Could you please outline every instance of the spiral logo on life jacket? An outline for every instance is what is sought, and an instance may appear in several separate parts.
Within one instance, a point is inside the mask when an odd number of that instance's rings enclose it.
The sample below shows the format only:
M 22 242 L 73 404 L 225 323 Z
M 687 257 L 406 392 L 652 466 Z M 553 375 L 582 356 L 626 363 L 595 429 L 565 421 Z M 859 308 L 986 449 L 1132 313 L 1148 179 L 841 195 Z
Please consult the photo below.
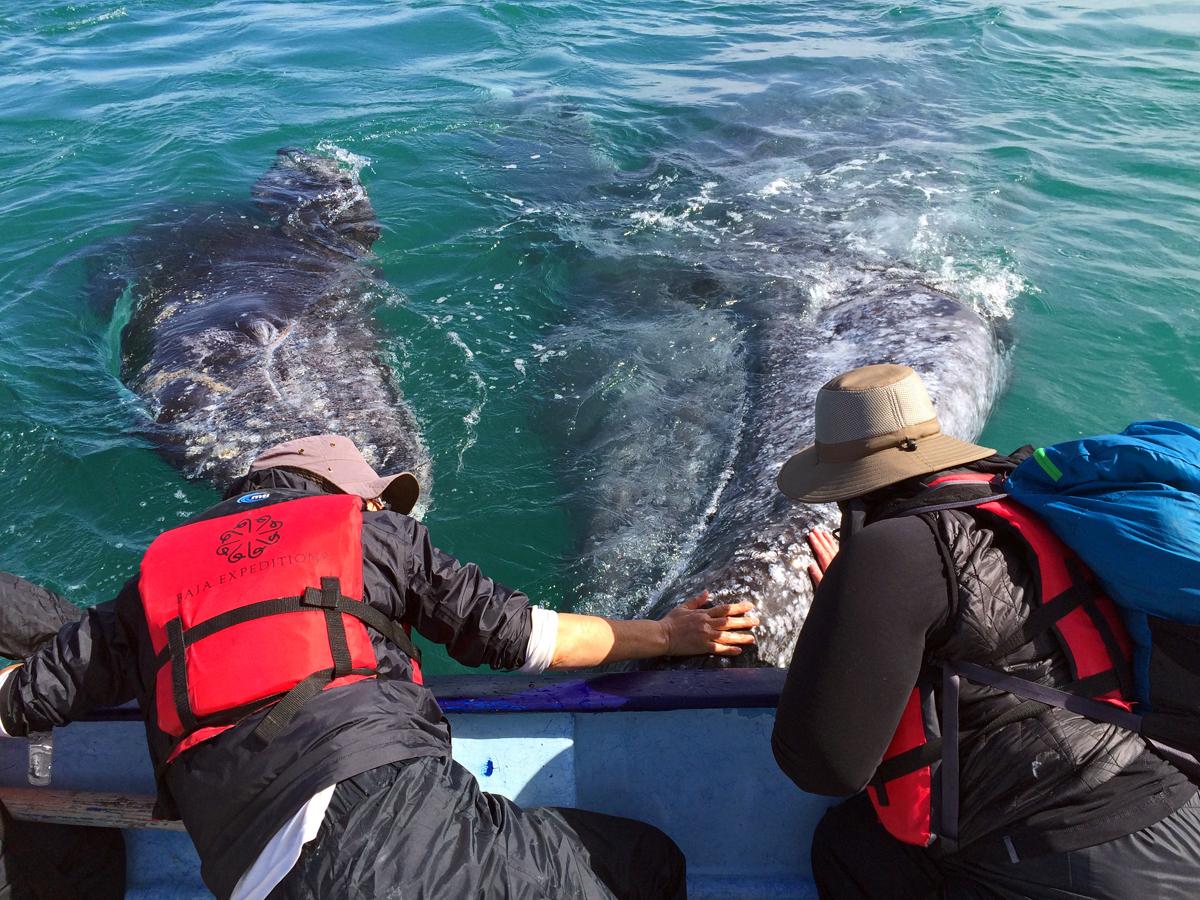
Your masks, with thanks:
M 235 563 L 248 558 L 253 559 L 259 557 L 266 549 L 280 540 L 282 522 L 269 515 L 262 515 L 255 517 L 248 517 L 237 522 L 234 527 L 220 534 L 217 555 L 227 558 L 228 562 Z

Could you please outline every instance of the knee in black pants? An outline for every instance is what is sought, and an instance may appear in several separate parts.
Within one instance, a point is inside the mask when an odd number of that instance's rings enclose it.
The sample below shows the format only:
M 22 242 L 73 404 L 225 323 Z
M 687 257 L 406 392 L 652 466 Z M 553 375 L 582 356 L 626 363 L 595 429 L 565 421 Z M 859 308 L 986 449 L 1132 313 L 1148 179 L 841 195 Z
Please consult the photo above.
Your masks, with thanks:
M 869 799 L 865 794 L 859 794 L 828 810 L 820 821 L 814 833 L 811 854 L 813 877 L 819 896 L 825 900 L 875 900 L 915 900 L 939 895 L 941 876 L 923 848 L 902 843 L 891 836 L 879 823 Z
M 659 828 L 640 821 L 573 809 L 558 809 L 558 813 L 571 828 L 589 853 L 591 867 L 619 900 L 686 900 L 686 859 L 677 844 Z
M 668 900 L 686 900 L 686 859 L 682 851 L 673 840 L 658 828 L 651 826 L 647 826 L 646 840 L 648 849 L 662 872 L 662 896 Z

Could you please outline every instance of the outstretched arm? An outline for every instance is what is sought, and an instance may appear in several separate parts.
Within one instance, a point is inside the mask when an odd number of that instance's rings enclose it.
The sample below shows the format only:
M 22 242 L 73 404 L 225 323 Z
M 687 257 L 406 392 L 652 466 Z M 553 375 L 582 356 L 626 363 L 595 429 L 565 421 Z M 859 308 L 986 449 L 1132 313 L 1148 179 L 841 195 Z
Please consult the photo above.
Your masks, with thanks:
M 749 602 L 699 609 L 708 600 L 705 594 L 681 604 L 660 620 L 615 620 L 531 607 L 526 595 L 490 580 L 472 563 L 462 564 L 433 546 L 426 528 L 408 517 L 388 512 L 369 513 L 364 521 L 363 548 L 367 568 L 366 589 L 373 605 L 434 641 L 445 645 L 453 658 L 463 664 L 537 673 L 549 668 L 584 668 L 607 663 L 667 655 L 740 654 L 742 645 L 754 643 L 748 629 L 757 624 Z
M 732 656 L 742 653 L 741 646 L 755 642 L 749 629 L 759 623 L 749 602 L 722 605 L 705 609 L 700 607 L 708 600 L 706 592 L 676 607 L 660 620 L 615 620 L 594 616 L 560 613 L 551 668 L 557 669 L 590 667 L 615 662 L 666 656 L 713 654 Z

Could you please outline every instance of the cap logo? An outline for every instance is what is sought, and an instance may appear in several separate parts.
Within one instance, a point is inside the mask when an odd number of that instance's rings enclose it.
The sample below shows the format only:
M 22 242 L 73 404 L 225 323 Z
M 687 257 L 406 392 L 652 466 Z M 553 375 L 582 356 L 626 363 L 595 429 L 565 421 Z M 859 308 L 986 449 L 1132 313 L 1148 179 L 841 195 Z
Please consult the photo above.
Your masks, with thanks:
M 236 503 L 243 504 L 247 504 L 260 502 L 269 499 L 271 496 L 270 492 L 260 491 L 243 495 L 237 499 Z

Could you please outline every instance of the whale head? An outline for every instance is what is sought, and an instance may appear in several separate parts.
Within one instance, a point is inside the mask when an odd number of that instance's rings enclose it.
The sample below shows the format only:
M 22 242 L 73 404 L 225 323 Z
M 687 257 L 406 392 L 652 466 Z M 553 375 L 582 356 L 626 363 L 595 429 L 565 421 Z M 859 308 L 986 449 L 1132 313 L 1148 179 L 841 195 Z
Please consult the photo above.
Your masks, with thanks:
M 252 189 L 259 209 L 248 215 L 244 205 L 205 204 L 166 226 L 148 229 L 127 239 L 136 268 L 128 276 L 130 307 L 120 334 L 120 379 L 145 402 L 145 423 L 138 428 L 188 477 L 224 483 L 241 476 L 260 448 L 309 434 L 335 432 L 350 437 L 378 470 L 409 469 L 427 484 L 429 464 L 417 421 L 405 402 L 395 373 L 382 354 L 369 310 L 386 287 L 363 261 L 379 232 L 373 208 L 354 170 L 338 159 L 297 151 L 282 151 Z
M 379 237 L 380 227 L 375 211 L 355 171 L 334 158 L 296 149 L 279 149 L 275 163 L 255 184 L 252 195 L 257 205 L 289 236 L 335 253 L 356 258 L 366 255 Z

